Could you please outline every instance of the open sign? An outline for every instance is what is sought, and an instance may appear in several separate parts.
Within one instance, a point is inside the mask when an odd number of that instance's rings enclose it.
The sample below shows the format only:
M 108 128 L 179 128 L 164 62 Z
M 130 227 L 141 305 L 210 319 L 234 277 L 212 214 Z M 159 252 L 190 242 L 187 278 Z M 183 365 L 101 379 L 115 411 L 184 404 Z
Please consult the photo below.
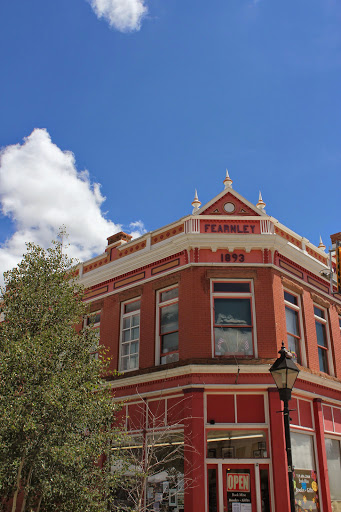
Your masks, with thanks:
M 230 492 L 236 492 L 241 491 L 246 492 L 250 492 L 250 475 L 246 473 L 229 473 L 227 476 L 227 491 Z

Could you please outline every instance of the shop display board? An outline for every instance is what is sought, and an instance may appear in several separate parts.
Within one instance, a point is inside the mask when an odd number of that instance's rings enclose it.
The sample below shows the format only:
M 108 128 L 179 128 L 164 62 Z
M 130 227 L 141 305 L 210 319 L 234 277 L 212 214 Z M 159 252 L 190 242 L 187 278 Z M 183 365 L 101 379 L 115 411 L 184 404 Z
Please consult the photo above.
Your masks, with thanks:
M 303 470 L 295 468 L 293 475 L 294 482 L 295 502 L 297 512 L 306 512 L 318 511 L 320 510 L 318 492 L 317 476 L 315 471 L 307 470 Z

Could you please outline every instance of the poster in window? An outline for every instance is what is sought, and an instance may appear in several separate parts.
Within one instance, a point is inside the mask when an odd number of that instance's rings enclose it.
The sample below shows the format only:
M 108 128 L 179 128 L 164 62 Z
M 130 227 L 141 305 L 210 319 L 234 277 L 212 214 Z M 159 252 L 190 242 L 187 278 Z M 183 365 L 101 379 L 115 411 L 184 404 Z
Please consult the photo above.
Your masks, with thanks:
M 307 470 L 303 470 L 295 468 L 295 470 L 293 474 L 294 484 L 295 499 L 296 509 L 297 512 L 307 512 L 318 511 L 320 510 L 318 492 L 317 476 L 315 471 Z
M 228 512 L 252 512 L 251 498 L 250 477 L 250 470 L 246 469 L 242 470 L 236 470 L 229 472 L 227 470 L 227 500 Z

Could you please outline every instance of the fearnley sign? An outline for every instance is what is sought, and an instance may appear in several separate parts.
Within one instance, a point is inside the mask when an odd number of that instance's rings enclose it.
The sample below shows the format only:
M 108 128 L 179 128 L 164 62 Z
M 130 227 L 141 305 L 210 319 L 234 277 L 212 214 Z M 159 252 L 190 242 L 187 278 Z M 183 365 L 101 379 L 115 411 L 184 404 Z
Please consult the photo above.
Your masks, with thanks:
M 259 223 L 255 222 L 236 222 L 222 221 L 210 222 L 206 220 L 205 221 L 201 221 L 200 230 L 201 233 L 210 233 L 233 234 L 260 234 L 260 227 Z

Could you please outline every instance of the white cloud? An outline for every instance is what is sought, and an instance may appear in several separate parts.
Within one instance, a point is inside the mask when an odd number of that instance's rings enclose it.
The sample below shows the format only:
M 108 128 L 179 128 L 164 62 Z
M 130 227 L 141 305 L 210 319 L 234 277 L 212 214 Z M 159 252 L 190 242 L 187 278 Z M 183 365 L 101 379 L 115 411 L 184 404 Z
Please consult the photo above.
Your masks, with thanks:
M 110 25 L 120 31 L 125 32 L 139 30 L 140 28 L 143 17 L 147 14 L 147 8 L 143 0 L 88 0 L 93 9 L 98 17 L 106 19 Z
M 30 241 L 47 247 L 56 236 L 60 227 L 65 224 L 68 234 L 68 255 L 83 260 L 103 252 L 107 237 L 121 230 L 123 226 L 106 219 L 101 211 L 101 206 L 105 199 L 101 194 L 100 183 L 91 183 L 87 171 L 77 172 L 74 155 L 69 151 L 63 151 L 53 143 L 47 131 L 43 129 L 35 129 L 24 141 L 22 145 L 18 144 L 8 146 L 0 152 L 0 203 L 2 213 L 13 221 L 16 230 L 12 236 L 0 246 L 0 279 L 3 272 L 16 265 L 25 251 L 25 242 Z M 144 225 L 140 220 L 129 225 L 133 237 L 140 236 L 145 232 Z

